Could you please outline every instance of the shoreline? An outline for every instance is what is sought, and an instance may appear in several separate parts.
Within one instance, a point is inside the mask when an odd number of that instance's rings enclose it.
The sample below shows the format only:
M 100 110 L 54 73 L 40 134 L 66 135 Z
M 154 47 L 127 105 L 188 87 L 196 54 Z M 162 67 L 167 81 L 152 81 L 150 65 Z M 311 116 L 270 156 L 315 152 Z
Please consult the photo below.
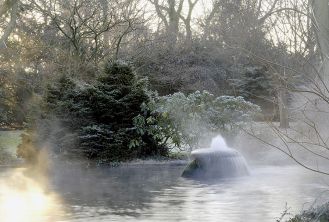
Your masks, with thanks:
M 148 159 L 137 159 L 129 161 L 118 162 L 102 163 L 93 162 L 86 160 L 66 160 L 54 159 L 50 161 L 50 165 L 51 165 L 55 166 L 59 164 L 61 165 L 63 164 L 69 166 L 80 166 L 84 168 L 105 168 L 122 167 L 155 166 L 183 166 L 187 165 L 189 161 L 188 158 L 184 159 L 170 159 L 160 160 L 155 158 L 153 158 Z M 9 168 L 20 168 L 29 167 L 24 162 L 24 160 L 18 159 L 10 163 L 3 163 L 5 164 L 0 163 L 0 169 Z

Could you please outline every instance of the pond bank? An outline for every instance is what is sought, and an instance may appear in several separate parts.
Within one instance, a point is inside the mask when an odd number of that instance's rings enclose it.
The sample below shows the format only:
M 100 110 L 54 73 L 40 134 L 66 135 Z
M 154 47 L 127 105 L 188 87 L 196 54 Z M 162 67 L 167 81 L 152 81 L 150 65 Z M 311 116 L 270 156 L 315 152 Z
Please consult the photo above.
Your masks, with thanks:
M 304 211 L 300 214 L 295 215 L 295 216 L 287 221 L 288 222 L 328 222 L 329 220 L 329 202 L 315 208 L 314 207 Z
M 162 166 L 160 165 L 167 166 L 183 166 L 187 165 L 189 161 L 187 156 L 179 159 L 175 158 L 160 158 L 136 159 L 128 161 L 120 162 L 101 163 L 97 163 L 92 161 L 84 160 L 73 160 L 57 158 L 52 159 L 48 160 L 51 165 L 59 165 L 74 166 L 78 166 L 86 168 L 95 168 L 120 167 L 143 166 L 149 166 L 153 165 Z M 24 160 L 20 158 L 16 158 L 16 157 L 6 152 L 4 156 L 2 152 L 0 154 L 0 168 L 13 167 L 13 168 L 18 167 L 26 167 Z M 2 161 L 1 160 L 7 158 L 6 160 Z
M 59 160 L 58 162 L 76 165 L 84 164 L 88 166 L 101 166 L 108 167 L 123 166 L 146 165 L 184 165 L 188 163 L 188 158 L 186 154 L 173 153 L 171 157 L 156 157 L 152 158 L 152 157 L 145 159 L 137 159 L 129 161 L 119 162 L 105 163 L 99 164 L 101 163 L 93 163 L 90 161 L 63 160 Z M 16 150 L 17 146 L 21 143 L 21 134 L 25 131 L 21 130 L 17 130 L 1 129 L 0 127 L 0 167 L 14 167 L 23 166 L 23 160 L 16 157 Z M 57 162 L 56 158 L 53 162 Z

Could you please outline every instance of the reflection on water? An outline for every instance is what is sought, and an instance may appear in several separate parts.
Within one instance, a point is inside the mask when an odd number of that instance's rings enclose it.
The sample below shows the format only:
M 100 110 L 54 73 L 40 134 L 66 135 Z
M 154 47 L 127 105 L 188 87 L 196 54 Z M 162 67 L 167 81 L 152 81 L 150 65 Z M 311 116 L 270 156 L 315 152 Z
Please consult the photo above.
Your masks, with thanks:
M 327 186 L 322 178 L 297 167 L 288 166 L 282 167 L 261 167 L 254 169 L 250 177 L 235 179 L 228 179 L 220 181 L 201 182 L 179 178 L 184 166 L 147 165 L 105 169 L 90 169 L 86 170 L 72 167 L 57 166 L 51 178 L 49 191 L 45 191 L 31 181 L 22 189 L 12 181 L 14 186 L 3 189 L 3 184 L 7 184 L 9 172 L 4 170 L 0 175 L 1 184 L 0 199 L 1 215 L 7 215 L 7 222 L 14 222 L 65 221 L 69 222 L 128 221 L 227 221 L 233 222 L 238 221 L 274 221 L 285 208 L 286 203 L 296 212 L 302 209 L 303 205 L 312 202 L 317 195 L 326 190 Z M 54 193 L 60 195 L 62 200 L 61 209 L 59 208 L 60 200 Z M 14 213 L 20 210 L 23 212 L 24 217 Z
M 27 170 L 23 169 L 15 169 L 6 172 L 2 177 L 0 183 L 0 217 L 2 222 L 51 222 L 60 219 L 59 215 L 61 211 L 60 208 L 61 204 L 55 193 L 47 190 L 45 184 L 41 183 L 41 181 L 33 179 L 27 175 Z

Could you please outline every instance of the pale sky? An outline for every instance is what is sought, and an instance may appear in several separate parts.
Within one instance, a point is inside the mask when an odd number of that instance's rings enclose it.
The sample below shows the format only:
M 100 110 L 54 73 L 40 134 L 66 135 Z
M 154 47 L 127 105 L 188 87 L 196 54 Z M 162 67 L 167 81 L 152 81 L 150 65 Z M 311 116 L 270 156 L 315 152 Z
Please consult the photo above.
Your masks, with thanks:
M 195 29 L 196 27 L 196 19 L 202 17 L 205 13 L 205 12 L 210 10 L 212 5 L 212 0 L 199 0 L 195 7 L 193 12 L 192 15 L 192 28 Z M 149 17 L 155 16 L 156 18 L 156 13 L 153 5 L 146 0 L 143 0 L 143 3 L 147 12 L 147 16 Z M 188 6 L 187 1 L 185 1 L 183 10 L 185 14 L 186 13 L 188 9 Z M 156 24 L 154 28 L 155 30 L 156 28 Z

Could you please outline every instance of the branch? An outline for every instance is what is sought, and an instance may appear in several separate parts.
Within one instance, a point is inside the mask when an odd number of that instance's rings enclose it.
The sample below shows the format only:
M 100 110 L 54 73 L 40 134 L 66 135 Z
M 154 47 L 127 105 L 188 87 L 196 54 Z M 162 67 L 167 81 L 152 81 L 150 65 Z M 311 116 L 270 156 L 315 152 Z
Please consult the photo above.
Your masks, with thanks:
M 313 19 L 310 15 L 295 8 L 285 7 L 286 8 L 282 8 L 275 10 L 274 10 L 266 14 L 266 15 L 259 19 L 259 23 L 261 24 L 262 23 L 268 18 L 274 14 L 279 13 L 283 11 L 294 11 L 305 16 L 309 18 L 311 18 L 311 19 L 313 22 L 314 23 Z
M 199 0 L 195 0 L 194 3 L 192 0 L 188 0 L 189 6 L 189 8 L 188 13 L 186 19 L 184 16 L 179 13 L 179 17 L 182 19 L 186 26 L 186 22 L 187 24 L 191 19 L 193 10 L 196 4 Z
M 4 15 L 16 4 L 17 0 L 5 0 L 5 1 L 1 7 L 0 8 L 0 17 L 2 17 Z
M 181 13 L 183 6 L 184 0 L 180 0 L 180 2 L 178 8 L 176 12 L 178 13 L 176 14 L 181 14 Z
M 276 5 L 278 1 L 279 0 L 275 0 L 271 6 L 270 10 L 261 18 L 259 19 L 260 23 L 260 24 L 264 23 L 264 22 L 268 17 L 272 15 Z M 260 4 L 261 6 L 261 1 Z
M 18 0 L 16 0 L 12 1 L 13 5 L 11 7 L 10 21 L 7 26 L 3 33 L 3 34 L 0 40 L 0 49 L 6 47 L 6 42 L 8 39 L 8 38 L 12 32 L 15 28 L 16 27 L 16 23 L 18 11 Z
M 264 144 L 274 148 L 280 151 L 291 158 L 296 163 L 304 168 L 314 172 L 326 175 L 329 175 L 329 172 L 312 168 L 313 167 L 308 166 L 300 161 L 293 155 L 288 151 L 285 150 L 278 146 L 263 139 L 258 136 L 253 132 L 250 132 L 245 129 L 240 129 L 248 135 L 251 136 Z M 286 145 L 287 145 L 285 141 L 281 141 Z M 282 139 L 281 137 L 280 139 Z
M 115 59 L 115 60 L 118 59 L 119 52 L 120 46 L 121 43 L 124 36 L 129 33 L 129 29 L 131 28 L 131 23 L 132 22 L 128 21 L 128 27 L 126 29 L 119 38 L 116 46 Z
M 169 26 L 168 22 L 165 15 L 162 12 L 162 10 L 165 10 L 167 13 L 169 10 L 169 9 L 161 5 L 159 5 L 159 0 L 149 0 L 149 2 L 150 2 L 155 6 L 156 12 L 158 16 L 164 23 L 166 28 L 170 27 Z

